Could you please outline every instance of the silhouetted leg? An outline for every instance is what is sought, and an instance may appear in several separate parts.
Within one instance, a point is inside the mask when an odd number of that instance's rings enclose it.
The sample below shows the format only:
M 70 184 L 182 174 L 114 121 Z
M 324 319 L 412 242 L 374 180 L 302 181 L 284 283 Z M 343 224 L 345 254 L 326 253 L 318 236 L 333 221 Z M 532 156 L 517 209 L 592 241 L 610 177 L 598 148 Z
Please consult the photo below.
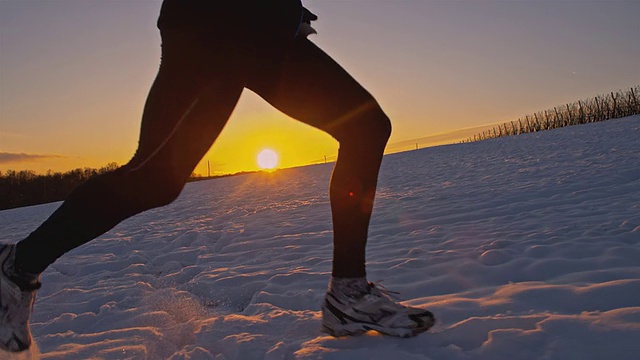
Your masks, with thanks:
M 140 212 L 172 202 L 179 194 L 192 171 L 220 133 L 231 113 L 243 89 L 238 72 L 219 56 L 200 66 L 191 59 L 207 55 L 199 54 L 200 49 L 194 37 L 179 35 L 175 36 L 167 35 L 163 47 L 163 58 L 158 75 L 151 89 L 144 109 L 138 150 L 130 162 L 117 170 L 91 179 L 75 189 L 61 206 L 38 228 L 25 239 L 18 244 L 16 266 L 29 273 L 40 273 L 60 256 L 106 232 L 123 220 Z
M 330 187 L 330 195 L 334 232 L 334 249 L 333 276 L 341 278 L 356 278 L 365 276 L 365 247 L 382 155 L 391 131 L 390 121 L 370 94 L 339 65 L 313 43 L 305 39 L 296 41 L 284 66 L 261 68 L 247 86 L 277 108 L 292 117 L 329 133 L 340 142 L 338 159 L 333 172 Z

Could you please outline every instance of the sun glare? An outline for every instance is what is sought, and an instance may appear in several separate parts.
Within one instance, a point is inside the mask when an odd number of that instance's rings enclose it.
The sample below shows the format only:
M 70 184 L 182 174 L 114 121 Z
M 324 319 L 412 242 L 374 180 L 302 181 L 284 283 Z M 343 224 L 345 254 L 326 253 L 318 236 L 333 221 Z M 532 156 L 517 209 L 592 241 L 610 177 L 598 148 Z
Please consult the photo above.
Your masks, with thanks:
M 270 149 L 265 149 L 260 152 L 257 157 L 257 162 L 259 166 L 263 169 L 273 169 L 277 166 L 278 162 L 278 156 L 276 152 Z

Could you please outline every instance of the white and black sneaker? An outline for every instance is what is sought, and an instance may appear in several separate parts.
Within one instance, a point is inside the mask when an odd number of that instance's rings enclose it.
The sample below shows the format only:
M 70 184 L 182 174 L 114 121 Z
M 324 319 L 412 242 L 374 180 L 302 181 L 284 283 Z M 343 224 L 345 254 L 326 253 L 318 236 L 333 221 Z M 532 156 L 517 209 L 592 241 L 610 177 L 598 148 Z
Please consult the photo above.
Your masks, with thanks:
M 19 274 L 14 271 L 15 245 L 0 245 L 0 349 L 12 352 L 18 352 L 26 350 L 30 347 L 32 340 L 29 327 L 29 319 L 35 298 L 35 292 L 41 285 L 37 275 L 25 274 Z
M 378 288 L 374 283 L 369 283 L 369 292 L 355 299 L 328 292 L 325 297 L 322 308 L 322 331 L 333 336 L 359 335 L 370 330 L 374 330 L 386 335 L 405 338 L 415 336 L 430 329 L 435 323 L 435 318 L 431 312 L 423 309 L 403 305 L 395 301 L 386 294 L 391 292 Z

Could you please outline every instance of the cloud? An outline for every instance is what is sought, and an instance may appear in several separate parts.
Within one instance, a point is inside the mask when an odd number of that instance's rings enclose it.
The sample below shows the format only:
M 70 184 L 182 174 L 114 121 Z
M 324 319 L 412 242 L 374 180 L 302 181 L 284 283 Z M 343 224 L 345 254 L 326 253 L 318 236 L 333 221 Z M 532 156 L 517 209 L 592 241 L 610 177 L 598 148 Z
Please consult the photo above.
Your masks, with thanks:
M 0 164 L 18 163 L 19 162 L 29 161 L 58 158 L 64 158 L 64 156 L 53 154 L 36 154 L 16 153 L 0 152 Z

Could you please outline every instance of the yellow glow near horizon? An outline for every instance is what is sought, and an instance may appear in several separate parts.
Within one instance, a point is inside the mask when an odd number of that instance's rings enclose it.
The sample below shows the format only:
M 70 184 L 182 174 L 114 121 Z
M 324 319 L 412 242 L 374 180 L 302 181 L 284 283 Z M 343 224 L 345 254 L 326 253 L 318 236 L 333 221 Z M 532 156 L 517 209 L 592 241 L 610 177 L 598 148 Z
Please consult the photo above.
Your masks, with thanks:
M 277 166 L 278 162 L 278 154 L 274 151 L 270 149 L 264 149 L 258 154 L 257 158 L 257 162 L 259 166 L 263 169 L 273 169 Z
M 570 2 L 469 2 L 463 6 L 457 2 L 406 1 L 400 7 L 393 1 L 369 2 L 372 6 L 361 6 L 361 2 L 308 0 L 310 9 L 321 16 L 317 35 L 310 39 L 334 58 L 374 95 L 394 124 L 389 152 L 445 143 L 453 143 L 482 132 L 483 128 L 462 134 L 456 130 L 512 121 L 534 112 L 632 86 L 628 79 L 638 79 L 637 14 L 637 1 L 601 1 L 578 7 Z M 0 171 L 29 169 L 41 173 L 88 167 L 99 168 L 113 161 L 124 165 L 136 151 L 141 119 L 149 89 L 157 74 L 161 51 L 161 37 L 155 25 L 161 6 L 161 1 L 129 1 L 109 2 L 109 17 L 101 1 L 0 1 L 1 60 L 0 133 Z M 270 147 L 280 154 L 278 169 L 336 160 L 338 143 L 328 135 L 296 122 L 275 110 L 259 96 L 247 90 L 220 138 L 193 171 L 200 175 L 220 175 L 260 170 L 255 158 L 260 149 Z M 526 56 L 531 44 L 544 49 L 547 56 Z M 568 44 L 548 34 L 561 31 L 564 39 L 575 39 Z M 549 16 L 549 12 L 571 12 L 575 16 Z M 598 42 L 584 33 L 598 34 Z M 526 21 L 520 21 L 523 12 L 528 14 Z M 429 142 L 418 141 L 429 136 Z
M 256 161 L 258 152 L 268 148 L 280 155 L 276 167 L 280 169 L 324 162 L 324 156 L 334 159 L 338 149 L 338 144 L 330 135 L 288 117 L 277 110 L 258 96 L 246 91 L 221 135 L 193 172 L 200 174 L 208 174 L 208 167 L 210 163 L 211 175 L 231 174 L 246 171 L 255 171 L 264 169 Z

